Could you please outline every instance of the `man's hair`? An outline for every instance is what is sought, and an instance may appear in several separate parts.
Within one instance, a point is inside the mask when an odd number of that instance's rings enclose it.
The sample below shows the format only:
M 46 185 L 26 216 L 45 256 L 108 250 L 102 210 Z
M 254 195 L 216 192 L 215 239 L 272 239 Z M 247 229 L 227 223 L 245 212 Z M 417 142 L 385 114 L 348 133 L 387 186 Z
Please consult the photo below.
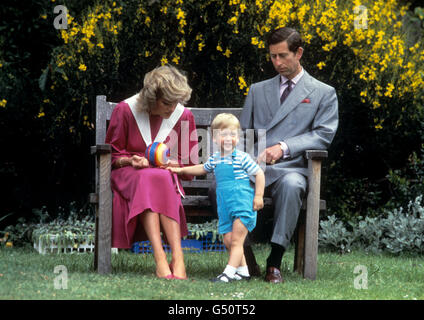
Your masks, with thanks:
M 275 44 L 285 41 L 287 41 L 287 43 L 289 50 L 295 53 L 296 52 L 298 48 L 303 46 L 303 42 L 301 36 L 298 31 L 292 28 L 287 27 L 283 27 L 275 30 L 270 33 L 267 38 L 267 43 L 268 47 Z

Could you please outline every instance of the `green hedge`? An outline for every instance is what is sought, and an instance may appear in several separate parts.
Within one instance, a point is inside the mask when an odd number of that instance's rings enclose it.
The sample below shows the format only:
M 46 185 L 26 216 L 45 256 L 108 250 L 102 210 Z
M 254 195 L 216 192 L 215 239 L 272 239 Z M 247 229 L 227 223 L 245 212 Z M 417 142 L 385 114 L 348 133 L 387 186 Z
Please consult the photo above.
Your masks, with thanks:
M 103 94 L 113 101 L 122 100 L 140 90 L 144 73 L 161 64 L 170 63 L 186 71 L 194 92 L 188 106 L 203 107 L 241 107 L 251 84 L 275 75 L 264 41 L 266 33 L 278 26 L 292 25 L 301 32 L 306 43 L 302 64 L 312 75 L 336 88 L 340 105 L 340 126 L 326 163 L 324 182 L 324 194 L 329 203 L 329 214 L 358 215 L 384 204 L 391 198 L 388 173 L 403 167 L 413 152 L 419 153 L 423 135 L 418 129 L 423 124 L 424 61 L 422 11 L 419 7 L 413 12 L 394 1 L 363 1 L 297 0 L 291 1 L 249 0 L 95 1 L 82 2 L 66 0 L 60 2 L 68 8 L 68 29 L 56 31 L 53 27 L 55 1 L 39 0 L 32 3 L 31 11 L 20 11 L 26 4 L 15 5 L 11 12 L 2 11 L 23 19 L 22 23 L 5 20 L 1 27 L 19 26 L 40 32 L 22 31 L 22 40 L 31 35 L 45 54 L 37 60 L 38 65 L 21 68 L 17 64 L 24 60 L 11 46 L 17 43 L 1 35 L 0 118 L 3 126 L 1 138 L 5 145 L 13 150 L 2 162 L 1 174 L 10 180 L 17 175 L 20 180 L 14 201 L 36 207 L 41 205 L 37 201 L 54 201 L 62 197 L 84 201 L 88 192 L 92 191 L 93 169 L 88 147 L 94 142 L 95 95 Z M 25 164 L 23 148 L 14 148 L 13 137 L 18 137 L 18 144 L 29 147 L 37 172 Z M 35 52 L 34 48 L 25 48 L 24 52 Z M 364 13 L 367 8 L 367 21 Z

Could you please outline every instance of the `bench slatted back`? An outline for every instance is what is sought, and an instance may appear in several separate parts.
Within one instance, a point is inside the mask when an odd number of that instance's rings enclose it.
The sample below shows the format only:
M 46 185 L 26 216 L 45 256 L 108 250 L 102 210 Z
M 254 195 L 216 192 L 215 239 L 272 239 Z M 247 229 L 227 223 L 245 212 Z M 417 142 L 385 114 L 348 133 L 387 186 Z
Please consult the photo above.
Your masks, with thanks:
M 105 142 L 107 127 L 109 119 L 110 120 L 113 110 L 118 103 L 110 102 L 106 101 L 106 96 L 97 96 L 96 111 L 96 144 L 104 144 Z M 198 127 L 209 127 L 214 117 L 218 114 L 224 112 L 230 113 L 234 114 L 239 119 L 241 114 L 242 108 L 190 108 L 195 118 L 197 128 Z
M 107 101 L 105 96 L 96 96 L 96 144 L 104 144 L 105 142 L 107 128 L 113 111 L 117 103 Z M 209 127 L 214 117 L 218 114 L 224 112 L 233 114 L 238 118 L 240 118 L 242 108 L 190 108 L 190 110 L 193 114 L 196 123 L 196 127 L 204 129 Z M 191 181 L 182 181 L 184 188 L 208 189 L 210 185 L 210 181 L 214 179 L 212 174 L 209 174 L 205 177 L 196 177 Z M 212 148 L 212 144 L 210 144 L 210 148 Z
M 105 143 L 106 134 L 108 123 L 111 117 L 113 110 L 117 104 L 117 103 L 110 102 L 106 101 L 106 96 L 97 96 L 96 99 L 96 143 L 97 145 Z
M 242 109 L 240 108 L 189 108 L 190 110 L 193 114 L 196 122 L 196 126 L 199 127 L 205 127 L 210 126 L 211 123 L 215 116 L 223 112 L 234 114 L 237 118 L 240 118 L 241 113 Z

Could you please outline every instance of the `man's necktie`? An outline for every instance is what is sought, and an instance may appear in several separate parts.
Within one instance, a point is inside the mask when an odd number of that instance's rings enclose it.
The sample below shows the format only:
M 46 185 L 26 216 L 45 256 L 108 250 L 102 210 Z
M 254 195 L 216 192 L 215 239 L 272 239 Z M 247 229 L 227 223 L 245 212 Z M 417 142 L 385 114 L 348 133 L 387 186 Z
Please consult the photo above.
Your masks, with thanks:
M 287 83 L 287 87 L 282 94 L 280 98 L 280 105 L 281 105 L 290 93 L 292 91 L 292 87 L 291 87 L 293 82 L 290 80 L 289 80 L 285 83 Z

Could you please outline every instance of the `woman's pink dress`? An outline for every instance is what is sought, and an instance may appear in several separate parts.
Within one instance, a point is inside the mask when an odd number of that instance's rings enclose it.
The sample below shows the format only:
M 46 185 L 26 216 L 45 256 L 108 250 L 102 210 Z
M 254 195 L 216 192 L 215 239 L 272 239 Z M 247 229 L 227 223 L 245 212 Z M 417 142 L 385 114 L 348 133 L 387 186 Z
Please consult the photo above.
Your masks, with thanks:
M 184 209 L 182 205 L 180 192 L 184 194 L 182 186 L 177 175 L 163 169 L 152 167 L 140 169 L 135 169 L 130 166 L 114 169 L 111 173 L 111 184 L 113 196 L 112 247 L 121 248 L 130 248 L 134 242 L 148 239 L 138 216 L 148 209 L 174 219 L 180 226 L 182 238 L 188 234 Z M 105 142 L 112 145 L 112 164 L 121 157 L 129 157 L 135 154 L 144 157 L 146 146 L 129 105 L 123 101 L 118 104 L 113 111 L 107 133 Z M 184 111 L 172 130 L 178 134 L 178 160 L 181 164 L 189 165 L 198 164 L 197 135 L 194 117 L 188 109 L 184 108 Z M 160 128 L 163 117 L 149 115 L 151 138 L 154 140 Z M 169 134 L 164 142 L 170 147 L 173 142 Z M 186 176 L 182 179 L 191 179 L 191 176 Z

